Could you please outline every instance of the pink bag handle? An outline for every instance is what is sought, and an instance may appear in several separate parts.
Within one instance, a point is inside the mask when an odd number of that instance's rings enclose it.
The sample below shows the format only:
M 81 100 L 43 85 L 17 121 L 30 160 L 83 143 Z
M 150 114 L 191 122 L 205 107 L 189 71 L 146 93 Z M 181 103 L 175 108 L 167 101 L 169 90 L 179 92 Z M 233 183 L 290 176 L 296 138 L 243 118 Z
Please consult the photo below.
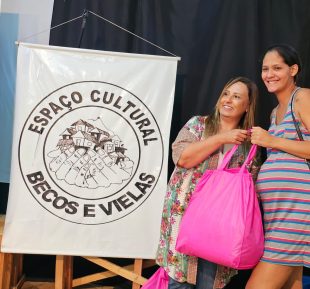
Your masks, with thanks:
M 222 162 L 220 165 L 218 169 L 224 169 L 227 167 L 228 163 L 231 159 L 233 155 L 236 151 L 239 146 L 239 145 L 236 144 L 231 150 L 227 152 L 223 158 Z M 257 149 L 257 145 L 253 144 L 255 145 L 252 145 L 247 157 L 243 164 L 241 168 L 241 170 L 244 170 L 246 166 L 250 164 L 256 153 Z
M 222 169 L 226 168 L 227 165 L 230 160 L 237 149 L 239 145 L 236 144 L 232 149 L 227 152 L 226 153 L 224 156 L 222 161 L 219 167 L 218 168 L 218 169 Z
M 252 145 L 247 157 L 242 166 L 241 169 L 244 170 L 246 166 L 250 165 L 250 164 L 255 156 L 257 151 L 257 146 L 258 145 L 254 144 Z

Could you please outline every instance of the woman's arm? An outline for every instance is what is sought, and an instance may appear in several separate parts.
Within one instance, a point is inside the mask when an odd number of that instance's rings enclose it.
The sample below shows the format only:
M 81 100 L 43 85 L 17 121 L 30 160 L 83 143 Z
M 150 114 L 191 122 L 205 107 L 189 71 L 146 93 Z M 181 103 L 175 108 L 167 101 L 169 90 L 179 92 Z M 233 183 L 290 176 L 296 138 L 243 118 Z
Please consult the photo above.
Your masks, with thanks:
M 251 137 L 251 142 L 264 147 L 278 149 L 301 158 L 310 159 L 310 141 L 306 140 L 304 141 L 290 140 L 269 135 L 267 131 L 259 127 L 253 127 Z M 298 117 L 301 121 L 306 129 L 310 132 L 310 89 L 303 89 L 298 92 L 296 99 L 294 112 Z
M 182 152 L 177 162 L 178 166 L 186 168 L 191 168 L 197 165 L 206 159 L 210 155 L 224 144 L 240 144 L 246 139 L 247 135 L 247 131 L 240 129 L 234 129 L 229 131 L 211 136 L 203 140 L 194 142 L 187 145 Z
M 294 114 L 298 116 L 298 117 L 301 121 L 303 125 L 307 130 L 310 134 L 310 89 L 308 89 L 302 88 L 304 89 L 300 89 L 297 93 L 295 102 L 294 107 Z

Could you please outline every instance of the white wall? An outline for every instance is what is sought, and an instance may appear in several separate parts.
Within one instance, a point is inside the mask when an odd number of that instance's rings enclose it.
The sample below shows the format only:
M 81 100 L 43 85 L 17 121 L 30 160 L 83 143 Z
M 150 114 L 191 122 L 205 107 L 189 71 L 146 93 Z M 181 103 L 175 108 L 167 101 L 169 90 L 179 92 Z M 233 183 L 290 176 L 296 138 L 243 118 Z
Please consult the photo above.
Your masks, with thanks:
M 13 116 L 14 107 L 15 81 L 16 55 L 17 50 L 16 41 L 40 44 L 48 44 L 52 13 L 54 0 L 0 0 L 0 80 L 0 135 L 1 139 L 0 148 L 0 182 L 8 183 L 10 176 L 11 149 Z
M 15 13 L 19 14 L 19 37 L 18 41 L 24 42 L 28 42 L 42 44 L 48 44 L 49 40 L 49 29 L 50 27 L 54 0 L 0 0 L 1 13 Z M 37 33 L 41 33 L 28 39 L 24 38 Z

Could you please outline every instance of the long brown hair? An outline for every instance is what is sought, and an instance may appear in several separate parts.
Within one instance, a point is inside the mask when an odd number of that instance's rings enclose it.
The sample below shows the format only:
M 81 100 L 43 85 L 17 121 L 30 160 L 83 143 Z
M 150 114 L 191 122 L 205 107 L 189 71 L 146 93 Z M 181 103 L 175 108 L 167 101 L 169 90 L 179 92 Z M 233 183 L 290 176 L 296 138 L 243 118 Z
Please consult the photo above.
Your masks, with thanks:
M 220 121 L 219 104 L 222 97 L 227 88 L 234 84 L 238 82 L 242 82 L 246 85 L 248 89 L 249 103 L 249 107 L 240 120 L 238 127 L 242 129 L 247 129 L 251 128 L 254 124 L 255 120 L 255 112 L 256 102 L 258 95 L 258 89 L 255 83 L 249 79 L 245 77 L 237 77 L 228 81 L 225 85 L 222 91 L 213 111 L 206 119 L 205 124 L 205 136 L 208 136 L 216 134 L 219 131 Z

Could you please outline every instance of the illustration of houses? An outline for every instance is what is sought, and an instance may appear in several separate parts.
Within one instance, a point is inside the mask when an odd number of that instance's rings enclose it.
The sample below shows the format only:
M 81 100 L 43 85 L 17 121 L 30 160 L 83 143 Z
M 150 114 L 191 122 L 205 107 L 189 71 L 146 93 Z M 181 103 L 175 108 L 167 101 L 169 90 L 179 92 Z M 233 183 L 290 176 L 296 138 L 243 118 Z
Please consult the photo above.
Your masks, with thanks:
M 67 149 L 73 146 L 76 151 L 78 148 L 91 149 L 97 151 L 98 148 L 105 150 L 117 165 L 120 161 L 124 161 L 126 148 L 123 147 L 123 144 L 119 137 L 114 135 L 112 138 L 109 132 L 101 129 L 81 119 L 71 125 L 71 127 L 66 129 L 61 135 L 62 138 L 58 141 L 57 147 L 59 147 L 62 152 Z
M 78 131 L 88 132 L 92 130 L 94 127 L 94 126 L 85 121 L 80 119 L 81 120 L 79 120 L 71 125 L 71 127 L 73 127 Z
M 61 135 L 62 137 L 63 138 L 59 140 L 57 144 L 57 147 L 59 147 L 61 151 L 62 152 L 68 149 L 72 146 L 74 145 L 71 135 L 72 135 L 72 131 L 71 133 L 70 129 L 66 129 Z
M 76 134 L 72 135 L 73 142 L 75 147 L 75 149 L 81 148 L 90 149 L 88 148 L 94 149 L 97 142 L 95 138 L 94 138 L 89 134 L 83 131 L 78 131 Z
M 60 135 L 57 145 L 57 149 L 49 152 L 48 156 L 53 158 L 50 163 L 50 170 L 55 173 L 57 178 L 66 182 L 71 185 L 82 187 L 96 188 L 101 186 L 106 187 L 112 184 L 119 184 L 129 178 L 132 173 L 134 162 L 125 154 L 126 150 L 122 141 L 114 132 L 109 130 L 101 121 L 99 127 L 80 119 L 64 130 Z M 79 152 L 79 155 L 74 155 L 75 158 L 79 157 L 83 158 L 83 171 L 86 170 L 87 177 L 81 182 L 80 176 L 84 178 L 85 173 L 76 176 L 75 179 L 74 173 L 81 168 L 72 164 L 75 170 L 70 170 L 73 174 L 67 174 L 63 176 L 58 172 L 63 163 L 64 157 L 70 158 L 75 151 L 82 148 Z M 98 169 L 104 171 L 102 174 L 98 174 Z M 100 164 L 105 164 L 102 168 Z M 112 179 L 107 179 L 108 175 Z M 99 160 L 100 167 L 97 165 Z M 80 166 L 82 162 L 78 161 Z M 71 149 L 69 152 L 65 151 Z M 108 167 L 111 167 L 110 171 Z M 100 179 L 102 177 L 105 179 Z

